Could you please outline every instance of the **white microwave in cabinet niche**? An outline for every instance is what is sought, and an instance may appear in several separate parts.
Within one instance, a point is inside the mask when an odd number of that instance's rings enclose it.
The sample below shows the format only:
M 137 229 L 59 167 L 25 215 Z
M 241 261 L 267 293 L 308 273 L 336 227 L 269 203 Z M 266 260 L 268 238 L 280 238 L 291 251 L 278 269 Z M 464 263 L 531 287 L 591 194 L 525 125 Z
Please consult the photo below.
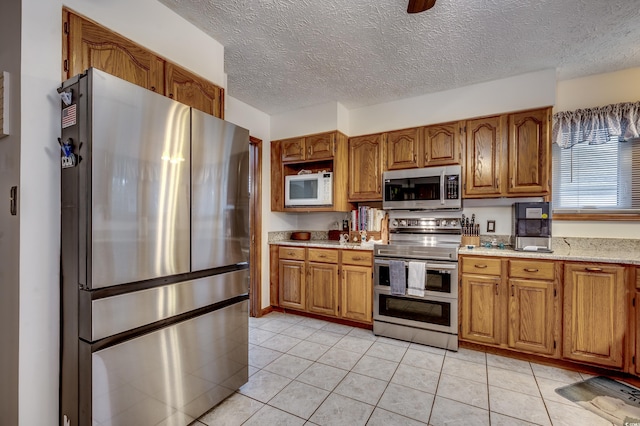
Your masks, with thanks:
M 333 205 L 333 172 L 319 172 L 314 173 L 285 176 L 285 207 L 327 206 Z

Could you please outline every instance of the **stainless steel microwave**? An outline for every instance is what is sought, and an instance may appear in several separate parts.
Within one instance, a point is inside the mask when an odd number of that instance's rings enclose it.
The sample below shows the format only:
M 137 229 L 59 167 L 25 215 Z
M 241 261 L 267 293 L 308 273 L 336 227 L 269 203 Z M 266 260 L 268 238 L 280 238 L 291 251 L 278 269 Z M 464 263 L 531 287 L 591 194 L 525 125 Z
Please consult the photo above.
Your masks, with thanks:
M 462 189 L 460 164 L 447 166 L 427 167 L 423 168 L 388 171 L 383 174 L 383 209 L 420 210 L 458 210 L 462 209 L 461 195 Z
M 333 176 L 332 172 L 320 172 L 285 176 L 285 207 L 314 206 L 329 206 L 333 204 Z

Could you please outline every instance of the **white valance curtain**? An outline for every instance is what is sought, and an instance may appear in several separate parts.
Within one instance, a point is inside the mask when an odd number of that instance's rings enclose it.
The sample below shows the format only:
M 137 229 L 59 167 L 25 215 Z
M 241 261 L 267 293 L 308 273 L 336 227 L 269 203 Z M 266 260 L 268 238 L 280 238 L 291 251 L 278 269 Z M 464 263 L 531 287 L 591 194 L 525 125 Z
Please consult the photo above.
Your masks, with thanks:
M 587 142 L 592 145 L 605 143 L 613 138 L 619 140 L 627 140 L 640 137 L 640 100 L 639 102 L 612 104 L 607 106 L 556 113 L 553 117 L 554 121 L 552 136 L 554 143 L 563 148 L 569 148 L 578 143 Z

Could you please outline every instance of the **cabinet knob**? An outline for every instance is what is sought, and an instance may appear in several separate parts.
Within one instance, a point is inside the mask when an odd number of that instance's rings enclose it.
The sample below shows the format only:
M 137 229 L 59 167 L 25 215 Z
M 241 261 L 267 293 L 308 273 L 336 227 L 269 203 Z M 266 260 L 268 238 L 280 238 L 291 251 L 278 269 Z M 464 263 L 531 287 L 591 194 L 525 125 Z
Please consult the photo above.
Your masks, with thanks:
M 524 268 L 524 271 L 533 273 L 534 272 L 538 272 L 539 270 L 535 268 Z
M 155 92 L 156 91 L 156 87 L 155 86 L 151 86 L 151 88 L 150 89 Z

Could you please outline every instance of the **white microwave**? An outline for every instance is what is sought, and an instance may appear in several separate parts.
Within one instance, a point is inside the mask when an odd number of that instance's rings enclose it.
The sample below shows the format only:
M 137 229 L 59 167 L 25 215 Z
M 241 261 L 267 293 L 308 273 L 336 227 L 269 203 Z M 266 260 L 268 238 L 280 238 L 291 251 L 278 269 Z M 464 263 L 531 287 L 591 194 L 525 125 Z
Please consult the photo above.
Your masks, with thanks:
M 461 165 L 450 165 L 383 172 L 383 209 L 420 210 L 460 210 L 462 206 L 461 197 Z
M 285 207 L 318 206 L 331 206 L 333 203 L 333 176 L 332 172 L 320 172 L 314 173 L 285 176 Z

